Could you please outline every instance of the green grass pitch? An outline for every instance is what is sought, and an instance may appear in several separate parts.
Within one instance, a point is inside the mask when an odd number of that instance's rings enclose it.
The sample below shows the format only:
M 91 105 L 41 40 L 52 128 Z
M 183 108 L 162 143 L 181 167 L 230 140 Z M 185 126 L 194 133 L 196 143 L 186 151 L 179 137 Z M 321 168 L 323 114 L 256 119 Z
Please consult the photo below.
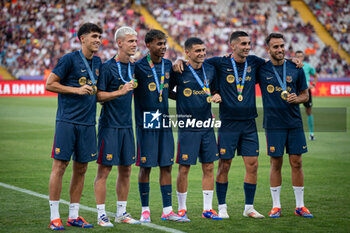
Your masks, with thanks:
M 319 110 L 315 109 L 316 130 L 323 124 L 329 124 L 316 133 L 316 141 L 308 142 L 309 153 L 302 157 L 305 177 L 305 201 L 306 205 L 314 215 L 314 219 L 304 219 L 294 215 L 295 202 L 291 182 L 291 173 L 287 157 L 283 166 L 283 180 L 281 196 L 282 210 L 282 217 L 278 219 L 271 219 L 267 218 L 259 220 L 249 219 L 242 216 L 244 205 L 243 180 L 244 174 L 244 166 L 241 158 L 234 158 L 229 176 L 229 185 L 227 198 L 230 220 L 214 221 L 201 218 L 202 205 L 201 174 L 200 166 L 193 166 L 189 174 L 188 207 L 188 213 L 191 223 L 184 223 L 164 222 L 160 219 L 162 208 L 160 189 L 158 181 L 159 171 L 156 167 L 151 174 L 151 180 L 150 203 L 152 223 L 186 232 L 350 232 L 350 200 L 349 196 L 350 186 L 350 131 L 345 129 L 349 127 L 350 111 L 350 98 L 314 98 L 314 104 Z M 57 100 L 56 98 L 7 98 L 1 97 L 0 105 L 0 182 L 48 195 L 48 185 L 52 162 L 50 156 L 52 148 Z M 9 189 L 0 186 L 0 232 L 49 232 L 48 226 L 50 213 L 47 200 Z M 259 129 L 260 145 L 260 151 L 258 177 L 258 184 L 254 206 L 258 211 L 266 216 L 272 206 L 269 188 L 269 159 L 266 153 L 266 144 L 264 132 Z M 66 227 L 66 232 L 156 232 L 161 231 L 146 227 L 122 224 L 116 224 L 114 228 L 107 229 L 97 226 L 93 229 L 79 229 Z M 137 180 L 138 168 L 133 166 L 127 211 L 134 217 L 139 218 L 141 209 L 139 197 Z M 81 204 L 90 207 L 95 207 L 93 184 L 97 168 L 96 163 L 92 162 L 89 167 L 86 178 Z M 106 207 L 109 212 L 116 212 L 116 201 L 115 186 L 117 173 L 114 167 L 108 181 L 108 188 Z M 70 201 L 68 192 L 71 173 L 71 166 L 69 166 L 63 180 L 63 186 L 61 198 Z M 173 166 L 173 207 L 177 211 L 176 185 L 175 187 L 178 165 Z M 91 223 L 96 223 L 96 213 L 81 210 L 80 214 Z M 60 211 L 63 221 L 68 217 L 68 205 L 60 204 Z M 217 210 L 217 199 L 214 193 L 213 207 Z M 257 124 L 261 126 L 262 113 L 257 120 Z M 261 107 L 261 99 L 258 97 L 258 106 Z M 175 141 L 178 134 L 174 133 Z M 305 110 L 301 106 L 302 114 Z M 173 101 L 170 106 L 175 106 Z

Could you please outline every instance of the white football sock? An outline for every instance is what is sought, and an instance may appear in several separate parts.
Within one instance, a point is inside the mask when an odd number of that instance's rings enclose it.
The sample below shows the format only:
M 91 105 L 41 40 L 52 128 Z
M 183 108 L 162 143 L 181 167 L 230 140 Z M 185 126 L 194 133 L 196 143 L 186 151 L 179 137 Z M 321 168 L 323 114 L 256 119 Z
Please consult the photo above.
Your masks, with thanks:
M 169 207 L 164 207 L 163 209 L 163 213 L 164 215 L 168 215 L 169 213 L 173 211 L 172 206 L 167 206 Z
M 70 203 L 69 210 L 69 219 L 77 219 L 79 216 L 79 203 Z
M 203 190 L 203 210 L 206 211 L 211 210 L 212 208 L 213 191 L 214 190 Z
M 304 207 L 304 202 L 303 198 L 304 194 L 304 187 L 301 187 L 293 186 L 295 196 L 296 204 L 296 208 L 299 208 Z
M 119 217 L 123 215 L 126 211 L 127 201 L 117 201 L 117 211 L 116 216 Z
M 273 208 L 277 207 L 280 208 L 281 208 L 280 199 L 281 186 L 277 186 L 279 187 L 270 187 L 271 194 L 273 202 Z
M 60 218 L 59 209 L 59 201 L 53 201 L 49 200 L 50 209 L 51 217 L 50 216 L 51 221 L 55 219 Z
M 149 206 L 143 207 L 142 205 L 142 209 L 141 213 L 144 213 L 142 212 L 146 211 L 150 212 L 150 210 Z
M 106 212 L 105 211 L 105 204 L 99 204 L 101 205 L 96 205 L 98 214 L 98 217 L 102 217 L 100 216 L 105 215 L 107 216 Z
M 178 204 L 178 209 L 179 211 L 183 209 L 187 210 L 186 202 L 187 196 L 187 192 L 183 193 L 177 192 Z
M 246 211 L 252 208 L 254 208 L 253 205 L 249 205 L 245 204 L 245 208 L 244 211 Z

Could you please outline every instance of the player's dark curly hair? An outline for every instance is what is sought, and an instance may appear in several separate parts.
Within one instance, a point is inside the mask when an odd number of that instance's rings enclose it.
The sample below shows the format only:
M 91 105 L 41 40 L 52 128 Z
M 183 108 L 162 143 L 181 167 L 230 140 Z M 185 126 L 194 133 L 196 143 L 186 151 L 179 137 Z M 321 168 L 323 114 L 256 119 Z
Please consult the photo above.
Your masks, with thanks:
M 98 25 L 91 23 L 85 23 L 79 28 L 78 33 L 78 35 L 77 35 L 80 41 L 81 40 L 81 36 L 85 34 L 87 34 L 93 32 L 97 32 L 101 34 L 103 33 L 102 27 L 101 29 Z
M 167 38 L 166 34 L 159 30 L 155 29 L 152 29 L 146 33 L 145 38 L 145 42 L 146 44 L 151 42 L 156 39 L 162 40 L 163 39 L 167 39 Z
M 284 36 L 280 33 L 272 33 L 268 35 L 265 40 L 266 45 L 268 46 L 271 39 L 274 38 L 279 39 L 283 39 L 284 41 Z
M 232 42 L 233 41 L 240 37 L 249 37 L 249 36 L 246 32 L 242 31 L 236 31 L 232 33 L 230 37 L 230 45 Z
M 184 46 L 185 44 L 185 49 L 188 50 L 190 50 L 191 49 L 193 45 L 199 44 L 201 45 L 205 43 L 200 39 L 196 37 L 191 37 L 186 40 Z

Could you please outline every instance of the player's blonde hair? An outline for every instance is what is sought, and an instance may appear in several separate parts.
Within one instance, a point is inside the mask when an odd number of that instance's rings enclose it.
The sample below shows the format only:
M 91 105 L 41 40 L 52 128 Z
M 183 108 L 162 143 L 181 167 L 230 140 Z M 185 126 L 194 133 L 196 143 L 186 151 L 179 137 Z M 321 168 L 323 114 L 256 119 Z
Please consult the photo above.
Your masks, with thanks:
M 115 41 L 116 41 L 121 38 L 125 37 L 127 35 L 133 35 L 137 36 L 137 32 L 132 28 L 131 27 L 123 26 L 124 27 L 120 27 L 115 33 L 114 37 Z

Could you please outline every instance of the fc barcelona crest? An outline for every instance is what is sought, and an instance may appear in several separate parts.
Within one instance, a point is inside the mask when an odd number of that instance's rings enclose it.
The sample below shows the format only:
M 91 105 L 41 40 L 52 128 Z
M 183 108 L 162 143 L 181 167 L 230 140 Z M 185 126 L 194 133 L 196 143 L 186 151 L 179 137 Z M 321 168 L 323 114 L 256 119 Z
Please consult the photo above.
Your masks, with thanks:
M 188 155 L 186 154 L 182 154 L 182 159 L 183 161 L 187 161 L 188 159 Z
M 250 73 L 251 71 L 251 66 L 248 66 L 247 69 L 247 73 Z
M 142 163 L 146 163 L 146 157 L 141 157 L 141 161 Z
M 96 69 L 96 75 L 99 76 L 99 69 Z
M 165 74 L 165 78 L 168 79 L 169 79 L 169 72 L 166 72 Z
M 292 82 L 292 76 L 287 76 L 286 79 L 287 82 L 290 83 Z

